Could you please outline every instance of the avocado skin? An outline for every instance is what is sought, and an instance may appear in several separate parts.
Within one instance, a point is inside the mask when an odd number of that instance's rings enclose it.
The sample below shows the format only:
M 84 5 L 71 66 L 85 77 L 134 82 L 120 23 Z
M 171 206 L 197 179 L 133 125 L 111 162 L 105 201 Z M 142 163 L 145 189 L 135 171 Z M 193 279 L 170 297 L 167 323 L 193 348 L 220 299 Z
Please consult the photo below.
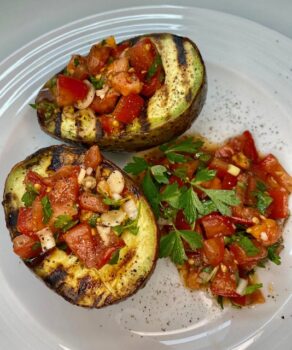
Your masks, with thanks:
M 57 112 L 48 123 L 42 111 L 37 110 L 38 121 L 42 130 L 54 138 L 73 144 L 77 144 L 85 146 L 89 146 L 93 144 L 98 144 L 100 148 L 107 151 L 120 152 L 126 151 L 129 152 L 144 150 L 161 144 L 167 142 L 173 138 L 177 137 L 189 129 L 200 113 L 206 100 L 207 90 L 207 77 L 205 65 L 201 55 L 195 43 L 187 38 L 181 37 L 167 33 L 154 33 L 135 37 L 127 40 L 132 44 L 136 42 L 142 37 L 152 37 L 158 41 L 167 36 L 171 36 L 177 45 L 177 57 L 180 64 L 186 64 L 184 55 L 180 44 L 184 41 L 190 42 L 199 58 L 203 75 L 202 83 L 195 96 L 191 97 L 192 101 L 190 101 L 190 96 L 185 96 L 186 103 L 190 103 L 189 107 L 181 114 L 177 117 L 168 119 L 160 127 L 151 128 L 150 122 L 145 111 L 139 118 L 140 130 L 128 132 L 126 130 L 118 135 L 104 135 L 98 122 L 96 124 L 96 138 L 89 140 L 85 140 L 81 137 L 77 137 L 73 140 L 68 137 L 62 136 L 61 127 L 62 119 L 61 112 Z M 43 101 L 49 101 L 54 102 L 55 98 L 45 84 L 39 93 L 36 99 L 36 103 Z
M 135 236 L 129 233 L 122 236 L 128 246 L 121 249 L 121 258 L 117 265 L 106 265 L 100 270 L 86 268 L 75 256 L 68 254 L 57 248 L 45 253 L 34 259 L 24 262 L 46 285 L 72 304 L 89 308 L 100 308 L 120 301 L 132 295 L 143 287 L 155 268 L 158 250 L 158 232 L 155 219 L 149 205 L 137 186 L 124 172 L 108 160 L 103 159 L 102 166 L 122 171 L 127 185 L 130 190 L 142 204 L 141 223 L 139 219 L 140 232 Z M 17 217 L 22 195 L 25 190 L 21 185 L 26 172 L 30 169 L 38 170 L 42 167 L 42 175 L 51 170 L 56 170 L 65 164 L 81 164 L 86 148 L 60 145 L 41 149 L 13 167 L 6 180 L 2 204 L 5 212 L 6 225 L 9 231 L 11 240 L 19 234 L 17 230 Z

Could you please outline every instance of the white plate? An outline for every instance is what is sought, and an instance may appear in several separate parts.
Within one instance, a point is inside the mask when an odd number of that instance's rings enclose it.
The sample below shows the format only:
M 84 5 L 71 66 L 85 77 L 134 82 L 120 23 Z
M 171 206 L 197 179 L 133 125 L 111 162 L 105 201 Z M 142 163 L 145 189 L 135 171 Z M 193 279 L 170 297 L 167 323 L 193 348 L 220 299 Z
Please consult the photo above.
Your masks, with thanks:
M 167 31 L 190 37 L 199 45 L 207 66 L 209 86 L 207 102 L 201 115 L 191 128 L 218 142 L 247 128 L 252 131 L 262 152 L 273 152 L 292 173 L 292 62 L 292 42 L 281 35 L 249 21 L 218 12 L 193 8 L 160 6 L 156 7 L 133 8 L 99 14 L 70 24 L 37 39 L 13 54 L 0 64 L 0 161 L 1 192 L 5 177 L 13 165 L 38 148 L 57 143 L 39 130 L 34 111 L 28 106 L 43 83 L 67 62 L 70 54 L 78 52 L 85 53 L 94 42 L 111 34 L 117 35 L 118 40 L 142 33 Z M 266 287 L 267 300 L 266 304 L 243 310 L 228 308 L 222 312 L 208 295 L 202 292 L 190 292 L 183 288 L 173 265 L 166 260 L 159 261 L 157 268 L 146 287 L 131 298 L 119 304 L 100 310 L 87 310 L 72 306 L 39 282 L 12 252 L 12 247 L 1 210 L 0 263 L 0 349 L 61 349 L 65 350 L 110 349 L 178 349 L 182 350 L 195 349 L 286 349 L 291 348 L 292 304 L 290 299 L 292 288 L 292 254 L 291 219 L 287 224 L 284 236 L 286 246 L 282 256 L 282 266 L 269 265 L 268 269 L 260 271 L 260 276 Z M 109 154 L 111 158 L 121 165 L 130 157 Z

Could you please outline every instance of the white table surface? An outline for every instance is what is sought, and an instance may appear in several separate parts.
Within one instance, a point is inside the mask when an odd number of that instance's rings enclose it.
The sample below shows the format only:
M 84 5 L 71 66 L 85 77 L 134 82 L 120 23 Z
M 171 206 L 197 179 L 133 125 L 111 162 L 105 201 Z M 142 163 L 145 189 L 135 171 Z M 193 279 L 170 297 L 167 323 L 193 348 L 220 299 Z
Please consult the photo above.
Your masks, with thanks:
M 288 36 L 292 39 L 292 24 L 291 20 L 292 8 L 292 0 L 169 0 L 165 1 L 161 0 L 150 0 L 146 1 L 140 0 L 80 0 L 82 1 L 67 0 L 0 0 L 0 61 L 28 42 L 41 35 L 66 23 L 97 13 L 108 10 L 113 9 L 131 6 L 161 4 L 170 4 L 194 6 L 217 10 L 236 15 L 255 21 Z

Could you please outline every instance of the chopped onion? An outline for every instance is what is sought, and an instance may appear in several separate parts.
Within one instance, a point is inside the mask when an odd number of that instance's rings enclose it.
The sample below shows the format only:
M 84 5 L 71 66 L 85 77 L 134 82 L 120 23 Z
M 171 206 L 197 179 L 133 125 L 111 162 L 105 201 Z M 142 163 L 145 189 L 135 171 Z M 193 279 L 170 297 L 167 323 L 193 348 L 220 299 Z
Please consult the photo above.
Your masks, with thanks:
M 123 176 L 121 172 L 117 170 L 114 170 L 110 175 L 107 180 L 111 193 L 119 194 L 122 193 L 123 190 L 125 185 L 125 181 Z
M 47 227 L 45 227 L 45 228 L 37 232 L 38 237 L 39 237 L 42 249 L 44 252 L 55 247 L 56 245 L 56 244 L 52 231 Z
M 108 245 L 110 241 L 109 235 L 111 230 L 111 228 L 109 227 L 98 225 L 96 226 L 97 230 L 97 231 L 104 242 L 106 246 L 107 245 Z
M 101 221 L 103 225 L 112 227 L 120 225 L 124 221 L 126 217 L 126 213 L 122 210 L 111 210 L 107 212 L 102 214 L 101 217 Z
M 240 278 L 239 281 L 236 291 L 236 293 L 242 296 L 244 295 L 244 292 L 248 284 L 248 281 L 244 279 Z
M 126 213 L 129 218 L 129 219 L 134 220 L 137 218 L 138 213 L 138 209 L 134 200 L 132 199 L 131 199 L 127 201 L 122 205 L 122 208 Z
M 79 109 L 84 109 L 90 106 L 95 96 L 95 89 L 91 83 L 87 80 L 84 80 L 84 82 L 88 87 L 89 89 L 87 94 L 85 98 L 82 100 L 76 101 L 78 102 L 74 105 Z
M 227 172 L 232 175 L 236 177 L 237 176 L 238 176 L 241 170 L 239 170 L 241 169 L 232 164 L 228 164 L 228 167 Z

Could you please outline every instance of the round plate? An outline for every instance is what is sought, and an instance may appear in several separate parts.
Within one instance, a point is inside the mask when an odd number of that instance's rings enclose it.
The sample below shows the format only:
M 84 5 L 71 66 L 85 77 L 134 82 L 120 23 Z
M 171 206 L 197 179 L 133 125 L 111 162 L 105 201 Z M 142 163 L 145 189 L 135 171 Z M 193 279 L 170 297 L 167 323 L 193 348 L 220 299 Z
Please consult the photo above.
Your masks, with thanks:
M 132 8 L 99 14 L 70 24 L 47 34 L 30 43 L 3 61 L 0 66 L 0 160 L 1 191 L 6 176 L 13 165 L 39 148 L 57 143 L 38 128 L 35 111 L 27 105 L 33 102 L 38 90 L 47 79 L 65 65 L 72 53 L 86 53 L 93 43 L 109 35 L 115 35 L 118 40 L 148 32 L 169 32 L 189 37 L 197 43 L 206 62 L 209 86 L 207 101 L 202 113 L 189 132 L 199 132 L 213 141 L 219 141 L 248 129 L 253 132 L 259 149 L 263 152 L 273 152 L 291 173 L 292 169 L 292 117 L 292 42 L 281 35 L 249 21 L 214 11 L 193 8 L 160 6 Z M 25 267 L 13 253 L 1 210 L 0 262 L 0 339 L 1 347 L 7 349 L 82 349 L 104 348 L 111 350 L 118 348 L 123 349 L 204 349 L 289 348 L 289 331 L 291 327 L 292 249 L 291 220 L 287 223 L 284 236 L 285 242 L 281 266 L 270 265 L 258 273 L 264 284 L 267 302 L 263 305 L 239 310 L 228 307 L 222 310 L 206 292 L 190 292 L 183 287 L 175 267 L 166 259 L 159 261 L 156 270 L 147 285 L 133 297 L 116 305 L 99 310 L 88 310 L 72 306 L 47 288 Z M 131 156 L 109 154 L 108 157 L 122 166 Z

